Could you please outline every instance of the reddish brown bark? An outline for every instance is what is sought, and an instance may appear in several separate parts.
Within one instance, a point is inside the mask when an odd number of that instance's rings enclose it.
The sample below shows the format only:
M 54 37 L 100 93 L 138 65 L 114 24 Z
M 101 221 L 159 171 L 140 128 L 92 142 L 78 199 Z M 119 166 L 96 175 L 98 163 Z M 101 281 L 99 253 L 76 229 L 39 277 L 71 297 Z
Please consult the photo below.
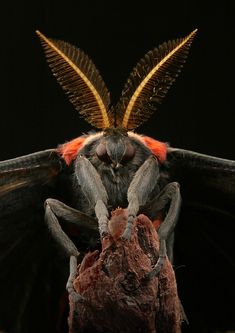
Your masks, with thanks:
M 159 244 L 157 234 L 150 220 L 145 215 L 139 215 L 135 222 L 133 233 L 130 241 L 123 241 L 119 238 L 126 223 L 126 211 L 118 208 L 113 214 L 109 226 L 111 233 L 111 237 L 104 239 L 102 245 L 102 253 L 96 251 L 85 256 L 78 270 L 78 276 L 74 282 L 75 289 L 87 300 L 83 303 L 74 303 L 70 299 L 69 333 L 87 332 L 124 333 L 140 332 L 153 333 L 179 333 L 181 324 L 181 313 L 174 272 L 170 263 L 167 258 L 159 276 L 149 281 L 145 279 L 145 275 L 149 272 L 158 259 L 158 248 Z

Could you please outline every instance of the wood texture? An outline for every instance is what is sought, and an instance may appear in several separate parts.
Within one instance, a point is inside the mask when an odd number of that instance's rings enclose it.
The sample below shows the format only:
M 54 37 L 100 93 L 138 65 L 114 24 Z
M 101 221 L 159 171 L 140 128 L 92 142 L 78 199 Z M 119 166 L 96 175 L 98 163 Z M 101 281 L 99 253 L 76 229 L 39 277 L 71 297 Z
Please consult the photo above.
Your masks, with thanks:
M 95 251 L 86 255 L 78 269 L 78 275 L 74 282 L 75 290 L 85 298 L 85 303 L 74 303 L 70 298 L 69 333 L 88 332 L 99 332 L 112 333 L 120 332 L 127 333 L 138 332 L 161 333 L 180 333 L 182 319 L 180 302 L 178 297 L 174 271 L 167 258 L 159 276 L 150 281 L 146 279 L 146 275 L 157 261 L 159 244 L 157 234 L 151 222 L 145 215 L 141 215 L 136 219 L 134 229 L 130 241 L 124 241 L 119 238 L 125 226 L 127 217 L 125 210 L 119 209 L 114 211 L 109 225 L 111 236 L 104 239 L 102 243 L 102 252 Z

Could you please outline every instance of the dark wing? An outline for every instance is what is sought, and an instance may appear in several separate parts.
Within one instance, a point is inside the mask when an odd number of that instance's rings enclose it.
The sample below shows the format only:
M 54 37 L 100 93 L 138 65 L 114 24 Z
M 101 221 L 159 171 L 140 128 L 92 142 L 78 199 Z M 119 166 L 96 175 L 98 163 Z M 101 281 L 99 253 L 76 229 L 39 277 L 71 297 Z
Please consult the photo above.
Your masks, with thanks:
M 235 252 L 234 248 L 235 228 L 235 161 L 226 160 L 180 149 L 169 148 L 168 155 L 168 161 L 170 180 L 179 182 L 181 187 L 182 201 L 183 203 L 179 222 L 176 228 L 176 245 L 175 249 L 176 271 L 180 293 L 190 323 L 189 327 L 185 328 L 185 332 L 220 332 L 235 329 L 235 319 L 234 315 L 235 303 Z
M 58 294 L 58 277 L 54 273 L 53 251 L 50 240 L 43 218 L 44 211 L 43 204 L 47 197 L 54 195 L 58 175 L 63 168 L 63 164 L 56 150 L 48 150 L 6 161 L 0 162 L 0 331 L 12 333 L 55 332 L 54 319 Z

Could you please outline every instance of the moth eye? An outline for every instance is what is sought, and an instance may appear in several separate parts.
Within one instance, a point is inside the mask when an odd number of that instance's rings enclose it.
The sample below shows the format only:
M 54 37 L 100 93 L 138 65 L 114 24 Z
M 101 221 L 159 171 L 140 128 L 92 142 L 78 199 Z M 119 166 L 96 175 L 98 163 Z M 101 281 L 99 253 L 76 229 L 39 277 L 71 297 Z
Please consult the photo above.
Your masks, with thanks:
M 109 163 L 111 162 L 110 158 L 107 152 L 105 144 L 101 143 L 97 146 L 96 151 L 96 153 L 99 159 L 104 162 Z
M 134 157 L 135 153 L 135 149 L 133 145 L 129 143 L 126 144 L 126 149 L 121 162 L 124 163 L 128 162 L 129 161 Z

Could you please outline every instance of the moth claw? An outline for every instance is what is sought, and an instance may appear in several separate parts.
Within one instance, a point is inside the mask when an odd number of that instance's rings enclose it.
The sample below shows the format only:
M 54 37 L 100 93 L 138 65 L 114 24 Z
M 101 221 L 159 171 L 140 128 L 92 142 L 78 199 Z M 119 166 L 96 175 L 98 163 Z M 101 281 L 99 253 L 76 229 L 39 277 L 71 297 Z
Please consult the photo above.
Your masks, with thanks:
M 125 230 L 121 237 L 122 240 L 125 241 L 130 240 L 131 234 L 132 233 L 128 230 Z
M 99 233 L 101 234 L 100 235 L 101 241 L 110 236 L 110 233 L 107 231 L 103 231 Z
M 87 300 L 86 299 L 74 290 L 69 293 L 69 297 L 72 301 L 74 303 L 83 303 Z
M 160 273 L 164 263 L 166 257 L 164 256 L 160 256 L 155 266 L 150 272 L 146 274 L 146 279 L 149 280 L 153 279 L 154 277 L 158 277 Z

